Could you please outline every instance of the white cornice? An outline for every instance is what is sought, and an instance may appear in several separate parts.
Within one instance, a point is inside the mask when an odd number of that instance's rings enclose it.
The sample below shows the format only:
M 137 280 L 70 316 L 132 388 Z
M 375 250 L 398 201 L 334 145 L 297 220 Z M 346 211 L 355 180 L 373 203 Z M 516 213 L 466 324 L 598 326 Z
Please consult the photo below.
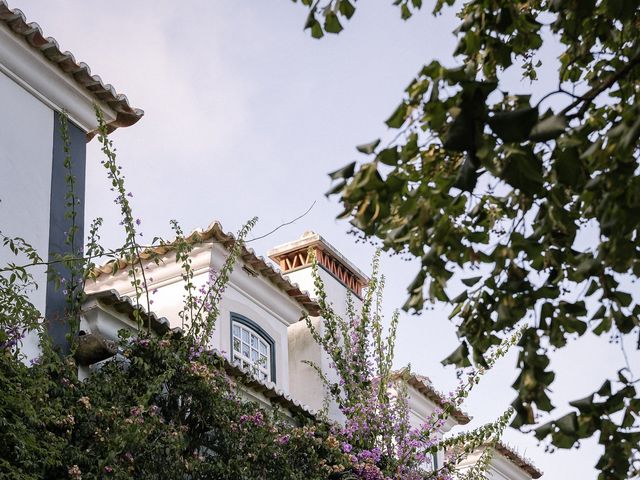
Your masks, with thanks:
M 5 24 L 0 23 L 0 70 L 34 96 L 54 110 L 59 111 L 66 110 L 70 119 L 87 133 L 98 127 L 93 104 L 97 103 L 103 111 L 106 122 L 110 123 L 116 119 L 116 113 L 107 105 L 93 97 L 59 68 L 51 64 L 41 53 L 36 51 L 21 38 L 17 37 Z

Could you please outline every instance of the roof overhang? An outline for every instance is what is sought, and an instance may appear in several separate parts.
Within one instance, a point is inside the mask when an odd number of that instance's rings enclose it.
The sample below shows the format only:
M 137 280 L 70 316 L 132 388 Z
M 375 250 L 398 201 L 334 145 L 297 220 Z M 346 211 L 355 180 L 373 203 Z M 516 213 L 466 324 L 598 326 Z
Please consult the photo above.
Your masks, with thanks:
M 307 292 L 302 290 L 299 285 L 292 282 L 281 273 L 275 269 L 263 258 L 257 255 L 254 250 L 243 245 L 240 251 L 239 260 L 254 273 L 260 276 L 269 282 L 295 302 L 305 311 L 312 315 L 319 315 L 319 305 Z M 215 243 L 222 245 L 225 249 L 230 250 L 237 240 L 233 234 L 224 231 L 220 223 L 214 220 L 205 230 L 198 229 L 185 236 L 184 241 L 192 245 Z M 94 281 L 103 275 L 114 274 L 122 270 L 129 264 L 123 258 L 116 260 L 111 260 L 103 265 L 97 267 L 91 272 L 90 279 Z M 139 258 L 143 261 L 149 261 L 175 250 L 177 238 L 172 241 L 150 247 L 141 252 Z
M 126 96 L 117 93 L 111 85 L 105 84 L 99 76 L 91 74 L 89 66 L 82 62 L 78 62 L 70 52 L 62 51 L 54 38 L 44 36 L 38 23 L 29 23 L 20 9 L 10 9 L 5 0 L 0 1 L 0 71 L 6 75 L 52 109 L 59 112 L 65 111 L 71 120 L 87 133 L 87 139 L 91 138 L 97 133 L 96 104 L 102 111 L 109 131 L 132 125 L 142 117 L 145 112 L 130 106 Z

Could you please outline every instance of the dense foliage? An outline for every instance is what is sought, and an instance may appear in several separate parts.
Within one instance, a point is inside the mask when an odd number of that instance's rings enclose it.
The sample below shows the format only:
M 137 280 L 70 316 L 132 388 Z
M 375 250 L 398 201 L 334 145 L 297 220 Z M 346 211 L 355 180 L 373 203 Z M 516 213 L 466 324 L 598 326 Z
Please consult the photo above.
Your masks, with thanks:
M 33 366 L 26 366 L 6 349 L 0 350 L 0 477 L 10 479 L 87 479 L 96 478 L 195 479 L 228 478 L 248 480 L 278 478 L 305 479 L 326 479 L 344 471 L 349 462 L 325 424 L 301 418 L 298 426 L 282 414 L 261 409 L 240 399 L 235 383 L 223 370 L 220 358 L 212 354 L 194 355 L 193 343 L 187 338 L 171 336 L 165 338 L 143 338 L 123 344 L 122 352 L 82 382 L 78 380 L 76 366 L 72 359 L 49 353 Z
M 570 338 L 590 332 L 618 338 L 639 333 L 640 298 L 629 291 L 631 281 L 640 278 L 640 186 L 638 144 L 640 137 L 640 4 L 633 0 L 439 0 L 432 2 L 434 16 L 451 6 L 460 21 L 454 33 L 460 41 L 452 55 L 458 61 L 452 68 L 435 61 L 425 64 L 406 89 L 404 99 L 385 123 L 398 133 L 385 145 L 379 139 L 357 148 L 370 159 L 348 165 L 330 176 L 337 182 L 329 193 L 339 194 L 346 216 L 363 236 L 380 240 L 385 249 L 419 258 L 422 269 L 410 286 L 405 309 L 420 312 L 426 300 L 451 302 L 461 346 L 445 363 L 482 365 L 487 351 L 524 320 L 530 327 L 522 337 L 518 369 L 515 428 L 536 423 L 536 412 L 554 409 L 547 392 L 555 377 L 546 352 L 564 347 Z M 564 449 L 579 444 L 579 440 L 597 434 L 605 452 L 597 463 L 601 478 L 625 478 L 640 472 L 640 402 L 628 364 L 592 395 L 573 404 L 574 412 L 536 430 L 536 436 Z M 356 13 L 355 0 L 300 1 L 310 9 L 306 25 L 314 38 L 342 31 L 342 23 Z M 560 51 L 556 89 L 540 94 L 535 84 L 548 45 Z M 423 7 L 423 0 L 393 0 L 406 20 Z M 516 68 L 527 81 L 508 92 L 507 77 Z M 462 280 L 466 287 L 460 295 L 457 272 L 474 270 L 478 273 Z

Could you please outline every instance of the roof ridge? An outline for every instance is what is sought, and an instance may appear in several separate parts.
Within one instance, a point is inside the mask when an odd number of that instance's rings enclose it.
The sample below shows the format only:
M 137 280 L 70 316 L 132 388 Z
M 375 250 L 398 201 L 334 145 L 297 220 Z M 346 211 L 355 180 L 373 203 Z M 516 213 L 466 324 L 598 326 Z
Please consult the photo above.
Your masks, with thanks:
M 408 374 L 407 383 L 412 386 L 428 399 L 434 402 L 440 407 L 447 405 L 452 405 L 451 416 L 457 420 L 462 425 L 468 424 L 472 418 L 468 414 L 458 407 L 454 405 L 438 390 L 434 388 L 429 378 L 425 376 L 412 372 L 407 366 L 391 372 L 394 379 L 403 378 Z
M 252 248 L 247 247 L 246 243 L 241 246 L 240 259 L 256 270 L 310 313 L 317 314 L 320 308 L 307 291 L 302 290 L 300 286 L 286 277 L 275 267 L 263 257 L 256 254 Z M 214 219 L 206 229 L 197 228 L 181 238 L 189 244 L 201 244 L 210 241 L 218 243 L 228 250 L 228 245 L 237 242 L 235 235 L 224 231 L 220 222 Z M 94 280 L 104 274 L 112 274 L 132 263 L 122 258 L 114 259 L 94 268 L 90 276 Z M 163 255 L 173 250 L 177 241 L 181 237 L 176 237 L 170 241 L 147 247 L 140 254 L 138 259 L 145 260 L 157 255 Z
M 542 477 L 543 473 L 530 459 L 521 454 L 513 447 L 499 440 L 495 447 L 496 450 L 535 479 Z

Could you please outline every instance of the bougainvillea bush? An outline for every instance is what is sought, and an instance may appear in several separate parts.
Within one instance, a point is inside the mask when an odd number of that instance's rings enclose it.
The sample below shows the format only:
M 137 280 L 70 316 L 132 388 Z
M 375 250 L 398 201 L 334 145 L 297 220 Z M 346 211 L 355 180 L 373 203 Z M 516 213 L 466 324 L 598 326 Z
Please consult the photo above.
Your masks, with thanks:
M 337 477 L 350 463 L 340 449 L 340 442 L 330 434 L 326 424 L 298 418 L 295 426 L 292 419 L 276 412 L 260 409 L 254 404 L 241 401 L 233 380 L 224 371 L 219 357 L 207 353 L 194 355 L 190 338 L 168 337 L 145 337 L 125 343 L 121 353 L 97 369 L 87 380 L 79 381 L 73 360 L 49 351 L 35 365 L 27 366 L 7 349 L 0 351 L 0 477 L 11 479 L 122 479 L 126 478 L 165 479 L 213 479 L 218 478 L 251 479 L 285 478 L 296 479 L 320 479 Z
M 306 322 L 313 337 L 329 358 L 332 372 L 328 375 L 316 365 L 309 362 L 323 378 L 329 396 L 345 419 L 332 430 L 341 441 L 342 452 L 349 454 L 353 471 L 362 478 L 373 480 L 397 479 L 414 480 L 429 478 L 444 480 L 455 478 L 484 478 L 495 446 L 513 413 L 511 407 L 496 421 L 457 435 L 443 436 L 445 423 L 451 415 L 463 402 L 487 369 L 470 370 L 461 375 L 459 386 L 442 400 L 422 424 L 413 424 L 410 420 L 408 400 L 408 377 L 412 375 L 409 366 L 397 372 L 392 370 L 399 313 L 394 313 L 385 335 L 382 302 L 385 279 L 378 271 L 379 255 L 374 258 L 371 278 L 361 303 L 348 297 L 345 316 L 338 314 L 327 297 L 314 255 L 310 249 L 313 262 L 313 277 L 322 320 L 320 327 L 307 315 Z M 517 333 L 492 351 L 487 366 L 491 367 L 519 339 Z M 483 450 L 478 462 L 470 468 L 463 462 L 469 453 L 476 450 Z M 439 453 L 446 452 L 440 462 L 433 461 Z

